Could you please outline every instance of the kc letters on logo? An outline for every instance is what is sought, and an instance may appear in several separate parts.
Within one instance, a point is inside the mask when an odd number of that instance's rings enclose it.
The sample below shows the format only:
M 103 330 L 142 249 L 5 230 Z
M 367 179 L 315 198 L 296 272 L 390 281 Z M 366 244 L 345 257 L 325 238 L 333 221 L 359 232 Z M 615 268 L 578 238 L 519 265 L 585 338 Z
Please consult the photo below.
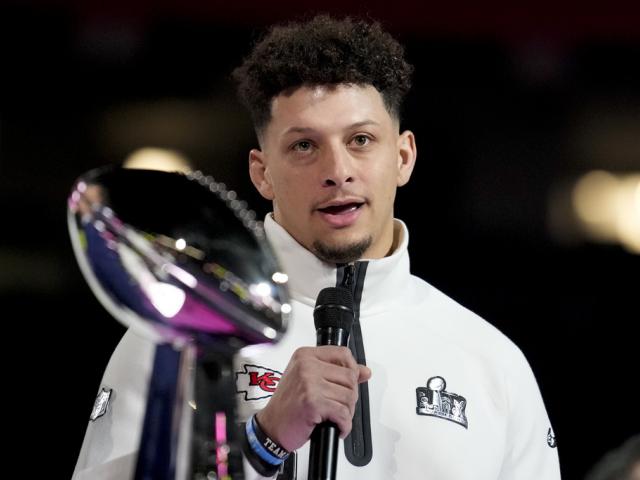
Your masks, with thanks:
M 257 400 L 269 397 L 276 391 L 277 385 L 281 377 L 282 373 L 278 371 L 261 366 L 248 364 L 242 364 L 243 371 L 236 373 L 236 389 L 237 393 L 244 393 L 245 400 Z

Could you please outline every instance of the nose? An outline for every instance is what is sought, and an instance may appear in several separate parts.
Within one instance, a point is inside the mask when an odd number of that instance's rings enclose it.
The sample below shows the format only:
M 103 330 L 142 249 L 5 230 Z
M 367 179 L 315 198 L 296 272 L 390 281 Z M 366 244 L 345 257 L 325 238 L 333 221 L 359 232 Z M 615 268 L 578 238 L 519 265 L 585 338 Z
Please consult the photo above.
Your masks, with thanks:
M 340 187 L 347 183 L 352 183 L 355 179 L 354 165 L 351 157 L 349 153 L 338 147 L 334 147 L 326 150 L 322 160 L 322 183 L 323 187 Z

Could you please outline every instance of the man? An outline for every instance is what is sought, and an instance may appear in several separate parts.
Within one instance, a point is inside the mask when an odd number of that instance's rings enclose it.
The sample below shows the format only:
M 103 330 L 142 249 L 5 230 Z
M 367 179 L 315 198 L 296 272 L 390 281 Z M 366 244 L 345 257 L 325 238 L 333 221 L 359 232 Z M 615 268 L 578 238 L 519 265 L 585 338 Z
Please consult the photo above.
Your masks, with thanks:
M 559 478 L 556 450 L 548 446 L 549 422 L 531 371 L 518 349 L 490 325 L 409 273 L 407 228 L 392 217 L 396 188 L 408 182 L 416 159 L 415 137 L 410 131 L 399 132 L 399 105 L 410 84 L 411 67 L 404 61 L 402 47 L 377 25 L 319 17 L 310 22 L 273 29 L 233 75 L 239 82 L 240 95 L 251 111 L 261 148 L 250 152 L 250 176 L 259 193 L 273 202 L 273 214 L 265 221 L 266 232 L 289 276 L 294 308 L 290 334 L 275 348 L 239 363 L 239 373 L 254 368 L 257 374 L 283 371 L 272 397 L 250 394 L 247 384 L 239 385 L 242 407 L 255 415 L 255 426 L 284 450 L 297 452 L 298 478 L 306 478 L 309 435 L 322 420 L 336 422 L 346 442 L 338 466 L 339 478 L 470 479 Z M 341 347 L 296 347 L 315 344 L 311 310 L 320 288 L 341 283 L 346 273 L 355 277 L 352 284 L 359 313 L 351 339 L 351 352 Z
M 413 132 L 400 130 L 400 104 L 410 85 L 411 66 L 405 62 L 402 47 L 376 24 L 319 16 L 308 22 L 273 28 L 234 73 L 241 97 L 251 111 L 260 146 L 249 154 L 250 178 L 260 193 L 273 203 L 273 212 L 265 220 L 265 231 L 288 277 L 293 310 L 289 331 L 281 342 L 270 349 L 250 349 L 237 358 L 236 383 L 241 414 L 254 441 L 246 449 L 247 477 L 307 478 L 309 437 L 316 425 L 329 420 L 337 425 L 344 440 L 338 459 L 338 479 L 559 479 L 555 441 L 536 381 L 522 353 L 492 326 L 409 272 L 407 227 L 392 215 L 396 189 L 409 181 L 417 155 Z M 348 347 L 315 347 L 313 308 L 320 289 L 341 284 L 353 291 L 356 316 Z M 125 338 L 119 349 L 139 350 L 141 341 Z M 112 364 L 129 354 L 115 354 Z

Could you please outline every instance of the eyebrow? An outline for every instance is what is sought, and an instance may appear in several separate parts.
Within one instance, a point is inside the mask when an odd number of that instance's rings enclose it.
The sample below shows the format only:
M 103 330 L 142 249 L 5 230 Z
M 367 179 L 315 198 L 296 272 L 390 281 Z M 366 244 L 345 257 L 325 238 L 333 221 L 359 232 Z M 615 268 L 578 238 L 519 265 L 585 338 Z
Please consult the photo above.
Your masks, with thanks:
M 310 127 L 290 127 L 282 134 L 285 135 L 292 133 L 306 133 L 315 132 L 315 129 Z M 356 122 L 346 127 L 348 129 L 352 129 L 357 128 L 368 125 L 374 125 L 378 126 L 380 125 L 377 121 L 367 119 L 362 121 Z

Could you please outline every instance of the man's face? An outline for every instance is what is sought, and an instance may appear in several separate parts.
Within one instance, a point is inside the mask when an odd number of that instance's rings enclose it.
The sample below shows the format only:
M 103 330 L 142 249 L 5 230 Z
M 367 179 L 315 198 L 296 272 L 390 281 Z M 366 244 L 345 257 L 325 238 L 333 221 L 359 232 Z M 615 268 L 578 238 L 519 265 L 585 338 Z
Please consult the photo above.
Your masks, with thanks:
M 396 189 L 408 181 L 417 155 L 412 132 L 399 133 L 397 122 L 386 109 L 381 96 L 375 88 L 341 84 L 337 86 L 300 87 L 289 95 L 281 94 L 273 99 L 272 116 L 261 137 L 262 150 L 252 150 L 250 154 L 250 172 L 253 183 L 264 197 L 273 201 L 275 220 L 301 244 L 325 261 L 343 263 L 362 258 L 380 258 L 389 254 L 393 244 L 393 207 Z

